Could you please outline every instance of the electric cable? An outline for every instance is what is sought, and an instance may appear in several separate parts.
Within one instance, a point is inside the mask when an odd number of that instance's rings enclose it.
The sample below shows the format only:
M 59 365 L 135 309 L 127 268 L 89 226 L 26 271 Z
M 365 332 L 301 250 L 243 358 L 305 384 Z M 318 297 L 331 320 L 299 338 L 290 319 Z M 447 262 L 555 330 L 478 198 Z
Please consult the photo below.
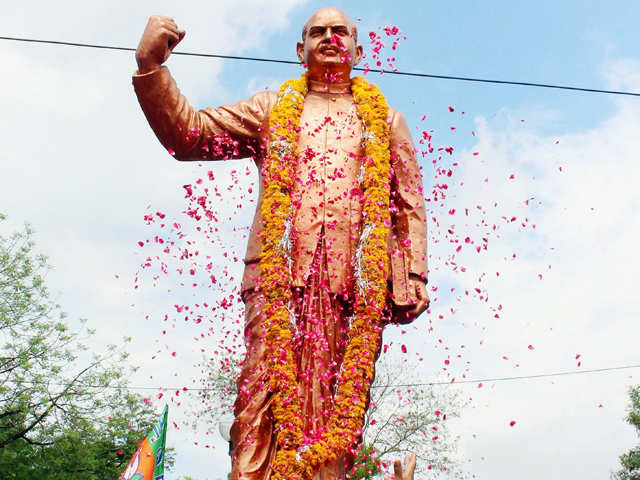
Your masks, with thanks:
M 630 369 L 640 368 L 640 364 L 629 365 L 583 370 L 577 370 L 518 376 L 498 377 L 493 377 L 478 379 L 463 379 L 459 381 L 437 381 L 399 384 L 374 385 L 370 388 L 388 388 L 411 387 L 434 386 L 449 386 L 461 384 L 480 384 L 497 382 L 545 378 L 605 372 Z M 118 390 L 159 391 L 167 392 L 170 391 L 191 391 L 204 392 L 213 391 L 214 389 L 207 388 L 171 387 L 147 386 L 121 386 L 99 385 L 81 385 L 85 388 L 92 388 L 97 389 L 102 388 Z M 70 384 L 52 383 L 21 380 L 13 383 L 36 385 L 49 385 L 66 387 Z
M 640 93 L 627 91 L 601 89 L 543 83 L 493 79 L 422 73 L 401 71 L 393 69 L 388 70 L 371 68 L 355 67 L 354 70 L 366 72 L 445 80 L 451 80 L 469 82 L 542 88 L 581 92 L 631 96 L 640 97 Z M 79 47 L 135 52 L 136 48 L 96 44 L 27 38 L 0 36 L 0 40 Z M 299 61 L 254 57 L 175 51 L 171 55 L 176 55 L 223 59 L 274 63 L 283 64 L 300 65 Z

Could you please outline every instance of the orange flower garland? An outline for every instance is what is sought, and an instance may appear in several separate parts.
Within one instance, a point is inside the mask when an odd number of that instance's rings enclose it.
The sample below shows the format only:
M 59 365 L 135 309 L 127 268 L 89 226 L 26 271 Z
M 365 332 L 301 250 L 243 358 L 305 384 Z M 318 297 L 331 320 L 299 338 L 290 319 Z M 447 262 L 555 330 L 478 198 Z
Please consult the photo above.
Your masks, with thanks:
M 270 152 L 263 165 L 264 196 L 261 209 L 263 224 L 261 238 L 261 266 L 262 286 L 266 302 L 266 314 L 269 319 L 266 336 L 267 354 L 273 400 L 272 406 L 278 450 L 272 466 L 272 480 L 310 480 L 314 472 L 333 461 L 359 440 L 380 339 L 381 317 L 386 301 L 388 264 L 387 248 L 390 228 L 389 199 L 390 165 L 388 107 L 380 90 L 360 77 L 352 79 L 352 92 L 358 115 L 366 127 L 363 187 L 364 191 L 363 222 L 357 257 L 356 274 L 357 281 L 355 314 L 348 334 L 349 338 L 338 380 L 333 406 L 326 430 L 318 441 L 310 445 L 302 445 L 304 435 L 298 386 L 298 373 L 293 351 L 293 331 L 295 320 L 291 313 L 290 235 L 292 216 L 291 196 L 297 163 L 297 144 L 300 119 L 307 90 L 307 77 L 304 73 L 300 79 L 289 80 L 282 85 L 270 117 Z

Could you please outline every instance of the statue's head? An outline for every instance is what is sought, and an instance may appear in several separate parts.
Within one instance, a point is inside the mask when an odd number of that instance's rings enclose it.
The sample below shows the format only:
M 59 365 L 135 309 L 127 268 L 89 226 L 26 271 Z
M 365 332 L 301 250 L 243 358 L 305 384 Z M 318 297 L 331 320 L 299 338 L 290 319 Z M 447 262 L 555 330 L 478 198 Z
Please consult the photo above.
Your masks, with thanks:
M 326 81 L 347 81 L 350 77 L 350 73 L 353 67 L 361 60 L 363 51 L 362 46 L 357 43 L 357 29 L 355 23 L 343 12 L 335 8 L 323 8 L 314 13 L 305 24 L 302 30 L 302 41 L 297 43 L 297 53 L 299 60 L 305 64 L 312 79 Z

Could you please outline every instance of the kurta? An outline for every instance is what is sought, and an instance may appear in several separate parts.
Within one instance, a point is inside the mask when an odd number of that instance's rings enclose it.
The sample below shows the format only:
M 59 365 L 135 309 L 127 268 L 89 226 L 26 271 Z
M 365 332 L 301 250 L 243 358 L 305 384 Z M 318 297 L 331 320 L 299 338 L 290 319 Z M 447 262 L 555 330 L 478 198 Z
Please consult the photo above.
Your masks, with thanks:
M 354 289 L 354 256 L 360 235 L 362 190 L 359 178 L 364 150 L 362 124 L 358 116 L 348 84 L 329 86 L 310 81 L 300 121 L 296 183 L 292 197 L 294 208 L 292 231 L 292 275 L 298 331 L 296 352 L 306 425 L 311 438 L 323 429 L 344 348 L 345 335 Z M 163 67 L 151 73 L 134 76 L 133 82 L 141 106 L 152 128 L 163 145 L 179 160 L 217 160 L 252 156 L 260 174 L 260 192 L 247 249 L 242 287 L 246 310 L 246 334 L 247 358 L 237 386 L 239 391 L 232 434 L 234 445 L 234 464 L 232 478 L 263 480 L 269 479 L 269 465 L 275 450 L 265 359 L 263 300 L 260 291 L 260 246 L 262 187 L 262 162 L 269 150 L 269 114 L 277 98 L 274 92 L 266 91 L 233 105 L 195 111 L 179 91 L 167 68 Z M 415 292 L 409 288 L 409 274 L 426 281 L 426 220 L 421 178 L 409 129 L 402 114 L 390 108 L 389 113 L 392 179 L 390 192 L 391 236 L 388 251 L 390 259 L 389 292 L 390 305 L 401 307 L 415 303 Z M 345 464 L 342 460 L 315 475 L 317 479 L 343 478 Z M 394 320 L 405 320 L 397 315 Z

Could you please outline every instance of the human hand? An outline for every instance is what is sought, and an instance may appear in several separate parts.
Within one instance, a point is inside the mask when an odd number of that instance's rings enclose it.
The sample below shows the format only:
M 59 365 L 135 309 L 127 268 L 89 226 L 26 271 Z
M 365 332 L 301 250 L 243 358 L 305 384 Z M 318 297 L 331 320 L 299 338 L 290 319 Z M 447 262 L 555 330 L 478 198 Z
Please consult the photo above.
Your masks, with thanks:
M 157 15 L 153 15 L 149 19 L 136 51 L 136 59 L 138 66 L 138 73 L 141 74 L 147 73 L 157 69 L 166 61 L 174 48 L 184 38 L 186 31 L 179 29 L 173 18 Z
M 416 465 L 416 453 L 411 453 L 406 455 L 404 461 L 404 466 L 400 460 L 394 460 L 394 477 L 385 476 L 385 480 L 414 480 L 414 473 Z
M 427 291 L 425 280 L 412 275 L 409 278 L 409 283 L 408 287 L 409 291 L 415 293 L 416 302 L 408 312 L 408 314 L 414 317 L 418 317 L 421 313 L 427 309 L 430 303 Z

